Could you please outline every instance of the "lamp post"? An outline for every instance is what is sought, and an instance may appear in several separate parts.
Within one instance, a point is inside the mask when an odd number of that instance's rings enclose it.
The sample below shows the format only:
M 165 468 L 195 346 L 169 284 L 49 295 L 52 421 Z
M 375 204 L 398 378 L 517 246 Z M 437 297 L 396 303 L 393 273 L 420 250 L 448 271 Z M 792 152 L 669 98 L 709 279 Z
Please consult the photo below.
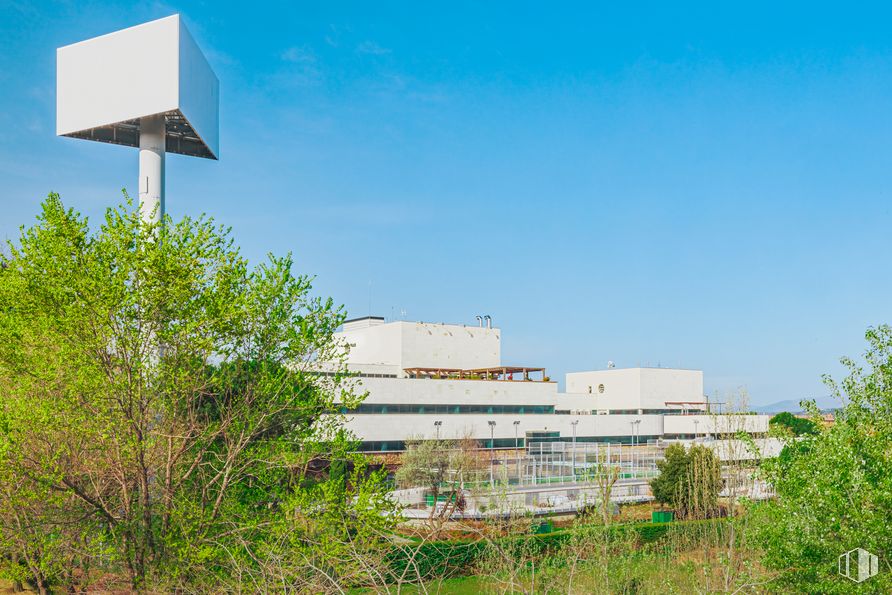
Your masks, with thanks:
M 494 463 L 493 459 L 494 443 L 494 429 L 497 423 L 493 420 L 489 420 L 488 423 L 490 430 L 491 435 L 490 448 L 490 480 L 491 488 L 494 483 L 493 468 Z
M 698 430 L 699 420 L 695 419 L 693 421 L 695 428 L 694 441 L 696 442 L 698 434 Z
M 518 419 L 513 422 L 515 437 L 515 450 L 516 470 L 518 478 L 518 482 L 520 483 L 521 476 L 520 461 L 519 448 L 518 433 L 518 429 L 520 422 Z
M 436 420 L 438 421 L 434 421 L 434 423 L 436 434 L 436 438 L 439 442 L 440 436 L 440 428 L 442 425 L 442 421 Z
M 577 427 L 579 421 L 578 419 L 571 422 L 572 430 L 573 434 L 572 443 L 572 467 L 571 465 L 573 480 L 575 483 L 576 479 L 576 449 Z

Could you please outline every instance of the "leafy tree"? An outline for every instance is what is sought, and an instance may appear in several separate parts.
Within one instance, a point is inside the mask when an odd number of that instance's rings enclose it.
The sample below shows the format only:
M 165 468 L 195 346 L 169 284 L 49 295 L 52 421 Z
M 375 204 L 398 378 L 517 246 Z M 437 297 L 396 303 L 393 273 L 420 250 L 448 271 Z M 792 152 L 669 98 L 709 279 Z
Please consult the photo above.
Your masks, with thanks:
M 678 486 L 682 485 L 687 472 L 688 460 L 687 452 L 683 444 L 673 442 L 665 451 L 663 460 L 657 462 L 657 468 L 661 473 L 650 481 L 651 490 L 655 500 L 663 505 L 675 506 L 678 492 Z
M 817 592 L 851 592 L 857 588 L 868 592 L 888 592 L 892 589 L 886 560 L 892 550 L 892 530 L 889 523 L 889 512 L 892 508 L 892 343 L 892 327 L 882 326 L 867 330 L 868 349 L 865 354 L 866 366 L 848 358 L 841 360 L 848 370 L 848 376 L 839 383 L 826 376 L 824 380 L 845 406 L 837 412 L 835 424 L 816 435 L 805 435 L 787 445 L 780 457 L 763 465 L 767 477 L 776 491 L 777 499 L 754 506 L 753 514 L 760 522 L 753 523 L 768 566 L 783 572 L 783 579 L 798 590 Z M 857 587 L 837 573 L 838 556 L 859 546 L 879 556 L 886 571 Z
M 432 496 L 433 501 L 428 520 L 428 524 L 433 537 L 437 536 L 454 511 L 463 507 L 465 482 L 475 481 L 479 465 L 475 452 L 478 443 L 469 437 L 457 441 L 417 438 L 408 441 L 395 477 L 397 484 L 404 488 L 423 487 Z
M 718 510 L 718 497 L 722 484 L 720 463 L 713 450 L 705 446 L 695 445 L 688 449 L 679 443 L 674 443 L 667 448 L 664 459 L 656 464 L 661 473 L 650 482 L 653 495 L 656 501 L 671 506 L 680 518 L 701 518 L 713 516 Z
M 100 227 L 91 232 L 87 221 L 50 194 L 34 227 L 23 229 L 19 242 L 9 245 L 0 272 L 0 549 L 11 560 L 4 572 L 18 578 L 26 574 L 41 591 L 54 584 L 84 589 L 95 566 L 105 573 L 124 573 L 131 589 L 197 588 L 248 580 L 259 590 L 263 581 L 294 575 L 280 567 L 273 573 L 268 556 L 277 550 L 285 524 L 290 539 L 311 538 L 287 523 L 307 514 L 307 494 L 327 494 L 313 506 L 313 518 L 324 518 L 327 505 L 337 502 L 342 527 L 368 515 L 354 507 L 383 507 L 381 477 L 364 473 L 362 461 L 347 456 L 348 442 L 335 412 L 337 403 L 359 403 L 347 382 L 342 349 L 331 337 L 344 316 L 332 301 L 310 297 L 311 279 L 292 275 L 292 257 L 273 257 L 253 268 L 234 246 L 228 231 L 206 218 L 145 224 L 133 202 L 108 210 Z M 352 481 L 328 481 L 320 463 L 334 457 L 348 461 Z M 335 362 L 332 376 L 312 373 L 316 361 Z
M 794 436 L 811 435 L 817 434 L 819 430 L 818 425 L 811 419 L 797 417 L 789 412 L 783 412 L 775 415 L 770 419 L 769 424 L 775 427 L 782 427 L 788 429 Z

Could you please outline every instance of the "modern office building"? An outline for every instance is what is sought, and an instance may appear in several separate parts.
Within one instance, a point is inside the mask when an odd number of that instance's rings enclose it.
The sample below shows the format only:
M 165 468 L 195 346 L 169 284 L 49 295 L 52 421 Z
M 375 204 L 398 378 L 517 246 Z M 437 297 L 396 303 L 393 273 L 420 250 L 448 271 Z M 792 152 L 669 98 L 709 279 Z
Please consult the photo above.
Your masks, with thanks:
M 359 438 L 365 451 L 400 451 L 408 438 L 473 438 L 488 446 L 511 448 L 536 441 L 565 441 L 627 443 L 726 436 L 741 431 L 758 434 L 768 430 L 768 415 L 727 415 L 704 396 L 702 371 L 664 368 L 615 368 L 566 374 L 566 392 L 558 392 L 558 384 L 539 366 L 502 363 L 500 329 L 491 327 L 490 317 L 480 318 L 478 326 L 402 321 L 385 322 L 383 318 L 370 316 L 347 321 L 337 336 L 349 346 L 348 368 L 357 374 L 367 397 L 357 408 L 345 411 L 347 427 Z

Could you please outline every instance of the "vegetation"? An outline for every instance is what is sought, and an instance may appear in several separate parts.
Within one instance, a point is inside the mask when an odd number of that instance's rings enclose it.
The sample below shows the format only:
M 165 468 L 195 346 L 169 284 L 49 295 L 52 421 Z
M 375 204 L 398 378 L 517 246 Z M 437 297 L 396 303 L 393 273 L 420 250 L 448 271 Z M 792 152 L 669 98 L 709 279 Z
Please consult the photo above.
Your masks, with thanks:
M 818 424 L 811 419 L 798 417 L 788 412 L 783 412 L 775 415 L 771 418 L 769 423 L 772 428 L 780 428 L 784 429 L 795 436 L 812 435 L 818 434 L 819 430 Z
M 718 496 L 722 486 L 720 463 L 713 450 L 705 446 L 695 445 L 688 448 L 676 442 L 665 450 L 665 459 L 656 463 L 661 473 L 650 482 L 652 493 L 656 501 L 668 505 L 674 509 L 678 518 L 708 518 L 718 513 Z
M 892 550 L 892 529 L 889 523 L 889 512 L 892 508 L 892 344 L 892 327 L 883 326 L 867 331 L 866 367 L 848 358 L 843 360 L 850 374 L 841 382 L 825 379 L 828 385 L 845 406 L 837 412 L 835 424 L 812 435 L 805 435 L 787 445 L 780 457 L 764 464 L 766 474 L 776 490 L 777 498 L 754 507 L 759 521 L 754 526 L 765 553 L 765 564 L 783 571 L 782 580 L 792 588 L 824 592 L 840 592 L 854 588 L 854 584 L 841 582 L 837 574 L 837 558 L 845 552 L 860 547 L 880 556 L 883 572 L 863 584 L 863 589 L 889 592 L 892 588 L 887 557 Z
M 566 529 L 537 536 L 535 519 L 498 501 L 499 490 L 487 489 L 487 509 L 507 512 L 498 519 L 456 525 L 449 516 L 461 508 L 468 484 L 482 485 L 492 472 L 471 441 L 419 441 L 411 444 L 395 479 L 402 486 L 422 486 L 435 502 L 423 531 L 406 536 L 382 473 L 371 471 L 341 427 L 338 409 L 360 403 L 333 335 L 344 316 L 331 301 L 311 297 L 311 279 L 293 275 L 291 257 L 273 258 L 251 268 L 226 231 L 205 218 L 145 224 L 131 201 L 109 211 L 97 229 L 51 194 L 38 219 L 0 258 L 0 579 L 29 584 L 38 591 L 339 592 L 365 587 L 380 591 L 424 592 L 447 587 L 455 575 L 466 575 L 457 588 L 475 592 L 634 593 L 745 592 L 892 592 L 892 529 L 892 327 L 870 328 L 864 366 L 846 358 L 847 378 L 826 383 L 845 405 L 828 428 L 782 413 L 771 421 L 788 443 L 776 460 L 746 459 L 723 470 L 710 447 L 670 445 L 651 488 L 657 501 L 674 509 L 682 521 L 667 524 L 614 522 L 609 504 L 620 470 L 598 460 L 582 473 L 597 489 L 600 501 Z M 837 575 L 837 557 L 859 546 L 880 556 L 880 575 L 858 586 Z M 756 471 L 772 485 L 775 498 L 749 503 L 747 484 Z M 729 426 L 739 448 L 750 448 L 741 428 Z M 457 528 L 464 539 L 438 540 Z M 313 372 L 319 361 L 329 362 L 324 375 Z
M 420 439 L 408 440 L 395 477 L 397 484 L 404 488 L 421 487 L 433 498 L 428 523 L 431 538 L 437 539 L 443 526 L 450 518 L 454 512 L 463 510 L 465 505 L 464 493 L 465 483 L 475 481 L 481 466 L 477 456 L 477 442 L 469 437 L 458 441 L 444 440 L 426 440 Z
M 343 362 L 343 353 L 331 336 L 344 317 L 332 302 L 310 297 L 311 279 L 293 275 L 291 257 L 271 257 L 253 269 L 233 245 L 227 231 L 205 218 L 155 225 L 143 223 L 132 201 L 108 211 L 100 228 L 91 231 L 86 220 L 50 195 L 35 226 L 23 230 L 19 242 L 9 245 L 0 268 L 0 570 L 10 580 L 29 581 L 41 592 L 56 588 L 82 590 L 95 586 L 141 590 L 262 590 L 285 581 L 297 588 L 325 590 L 341 577 L 361 575 L 363 556 L 380 550 L 379 535 L 390 526 L 382 475 L 366 472 L 363 461 L 349 454 L 349 443 L 333 413 L 335 402 L 356 403 L 341 363 L 332 376 L 313 375 L 307 367 L 314 361 Z M 344 472 L 335 478 L 325 470 L 333 460 Z

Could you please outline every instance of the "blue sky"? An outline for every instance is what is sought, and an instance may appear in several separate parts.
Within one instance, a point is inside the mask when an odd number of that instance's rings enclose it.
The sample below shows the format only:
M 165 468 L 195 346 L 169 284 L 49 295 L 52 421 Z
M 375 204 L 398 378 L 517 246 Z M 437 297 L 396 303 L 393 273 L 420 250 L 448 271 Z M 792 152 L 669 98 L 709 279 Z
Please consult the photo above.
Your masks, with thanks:
M 861 354 L 866 327 L 892 320 L 892 200 L 892 44 L 887 7 L 803 3 L 603 4 L 445 3 L 244 3 L 0 2 L 0 237 L 13 239 L 51 189 L 94 220 L 136 181 L 135 150 L 55 137 L 55 47 L 180 12 L 221 81 L 221 161 L 215 162 L 173 155 L 168 158 L 167 209 L 174 217 L 205 212 L 230 225 L 249 258 L 294 251 L 300 271 L 317 275 L 316 290 L 345 304 L 352 316 L 373 314 L 473 324 L 475 314 L 491 314 L 502 331 L 505 363 L 547 366 L 554 377 L 568 371 L 644 363 L 703 368 L 709 393 L 747 386 L 754 404 L 824 395 L 821 373 L 840 374 L 838 356 Z

